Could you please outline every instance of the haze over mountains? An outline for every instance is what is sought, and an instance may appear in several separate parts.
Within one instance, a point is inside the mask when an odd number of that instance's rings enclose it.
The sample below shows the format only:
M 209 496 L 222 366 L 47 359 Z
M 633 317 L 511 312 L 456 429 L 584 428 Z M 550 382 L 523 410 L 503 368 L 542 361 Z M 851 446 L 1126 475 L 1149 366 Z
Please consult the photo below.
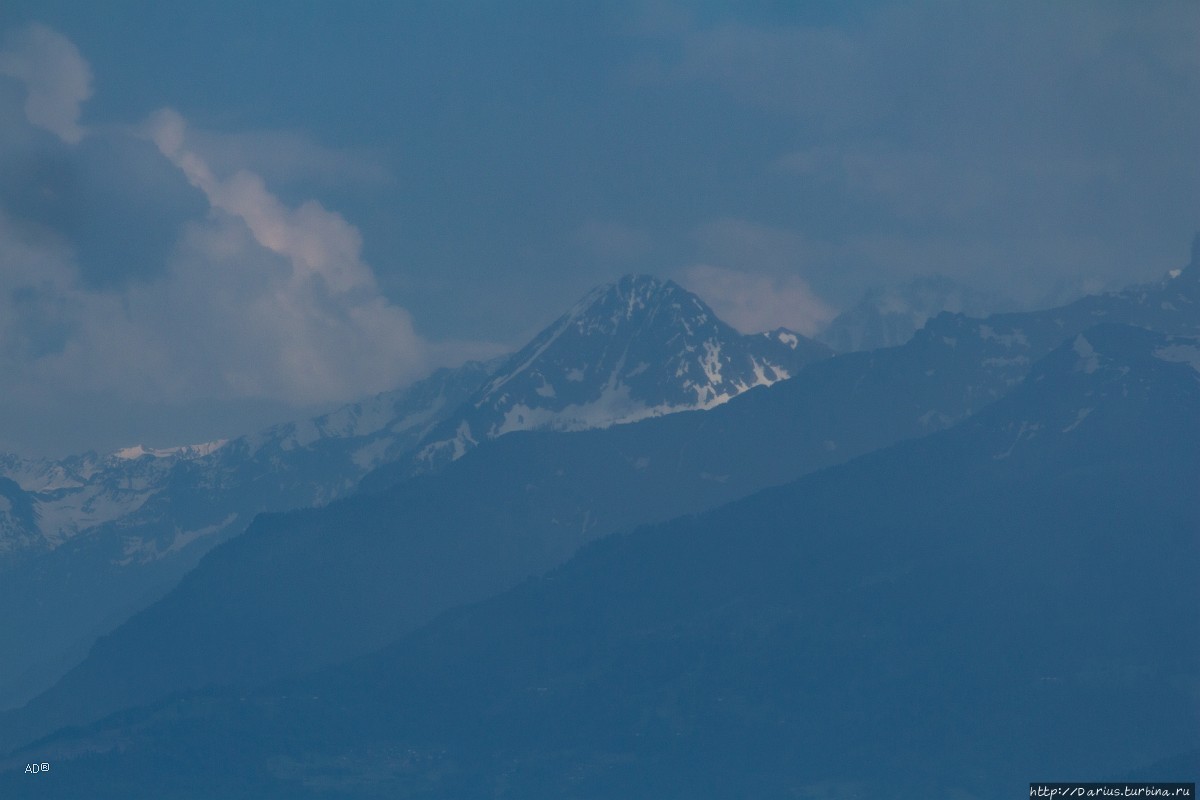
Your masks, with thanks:
M 799 791 L 818 798 L 887 791 L 894 797 L 952 796 L 1001 797 L 1027 787 L 1029 775 L 1051 770 L 1110 779 L 1195 748 L 1196 703 L 1190 689 L 1200 675 L 1200 595 L 1190 577 L 1200 565 L 1200 503 L 1193 492 L 1200 475 L 1200 341 L 1107 323 L 1074 335 L 1040 360 L 1013 392 L 946 432 L 902 444 L 709 512 L 606 539 L 553 572 L 485 602 L 448 614 L 366 659 L 253 692 L 243 687 L 188 694 L 41 742 L 8 763 L 45 757 L 70 766 L 36 789 L 61 797 L 87 784 L 97 797 L 144 796 L 147 783 L 169 796 L 399 796 L 735 797 Z
M 354 489 L 361 477 L 382 461 L 408 451 L 438 417 L 458 406 L 489 373 L 487 365 L 472 363 L 455 370 L 443 370 L 401 392 L 388 393 L 311 420 L 279 425 L 254 435 L 198 446 L 155 451 L 134 447 L 106 456 L 88 453 L 56 461 L 5 456 L 0 465 L 8 480 L 9 511 L 0 520 L 0 606 L 10 611 L 0 621 L 0 703 L 11 705 L 46 687 L 84 653 L 97 636 L 164 592 L 213 545 L 244 530 L 257 513 L 323 504 Z
M 86 3 L 75 0 L 0 0 L 0 800 L 862 800 L 1012 800 L 1040 781 L 1200 781 L 1200 232 L 1200 107 L 1200 3 L 694 2 L 345 3 L 323 2 Z
M 1016 306 L 1012 302 L 961 286 L 945 276 L 934 275 L 915 279 L 904 284 L 869 290 L 858 303 L 839 314 L 818 336 L 819 340 L 841 353 L 898 346 L 906 342 L 932 317 L 944 311 L 980 317 Z
M 702 302 L 670 282 L 632 276 L 595 292 L 493 372 L 478 364 L 304 430 L 292 425 L 260 444 L 123 459 L 173 475 L 142 506 L 217 514 L 230 497 L 265 497 L 322 508 L 259 517 L 247 530 L 213 549 L 165 596 L 103 637 L 59 683 L 1 721 L 0 745 L 13 748 L 66 725 L 94 725 L 19 751 L 7 765 L 47 756 L 99 779 L 97 796 L 211 796 L 539 796 L 744 796 L 744 792 L 832 797 L 894 785 L 897 797 L 920 796 L 922 781 L 965 796 L 1000 797 L 1039 768 L 1120 774 L 1195 749 L 1200 605 L 1193 584 L 1200 524 L 1200 238 L 1188 267 L 1159 282 L 1032 313 L 937 315 L 902 346 L 841 355 L 789 331 L 745 337 L 722 324 Z M 26 563 L 118 563 L 119 523 L 38 554 L 37 498 L 8 487 L 7 526 Z M 126 563 L 157 563 L 201 517 L 151 545 L 119 550 Z M 1146 716 L 1146 728 L 1121 735 L 1102 709 Z M 83 784 L 59 770 L 37 790 L 69 797 Z M 1129 594 L 1108 578 L 1124 574 L 1149 590 Z M 225 463 L 228 482 L 212 481 L 211 464 Z M 1075 745 L 1050 747 L 1078 728 Z
M 598 287 L 500 366 L 460 410 L 440 422 L 421 442 L 407 470 L 424 472 L 445 465 L 484 441 L 518 430 L 571 431 L 605 427 L 683 411 L 711 409 L 757 386 L 768 386 L 792 376 L 809 363 L 833 355 L 829 348 L 784 327 L 757 335 L 742 335 L 719 319 L 700 298 L 671 281 L 631 274 L 610 285 Z M 371 485 L 378 485 L 403 473 L 403 462 L 374 477 Z
M 152 451 L 137 445 L 104 457 L 91 452 L 58 461 L 2 456 L 0 471 L 19 486 L 5 483 L 8 509 L 0 520 L 0 569 L 10 573 L 0 592 L 0 607 L 11 609 L 0 628 L 0 704 L 13 705 L 45 688 L 84 653 L 97 636 L 162 593 L 215 544 L 242 531 L 258 513 L 321 505 L 355 490 L 366 473 L 387 463 L 397 475 L 437 468 L 488 438 L 521 429 L 584 429 L 695 408 L 710 408 L 750 388 L 784 379 L 808 362 L 831 355 L 827 347 L 782 329 L 763 336 L 744 336 L 718 320 L 701 300 L 672 282 L 631 275 L 613 285 L 600 287 L 511 359 L 441 371 L 403 391 L 384 394 L 313 419 L 279 425 L 253 435 L 188 447 Z

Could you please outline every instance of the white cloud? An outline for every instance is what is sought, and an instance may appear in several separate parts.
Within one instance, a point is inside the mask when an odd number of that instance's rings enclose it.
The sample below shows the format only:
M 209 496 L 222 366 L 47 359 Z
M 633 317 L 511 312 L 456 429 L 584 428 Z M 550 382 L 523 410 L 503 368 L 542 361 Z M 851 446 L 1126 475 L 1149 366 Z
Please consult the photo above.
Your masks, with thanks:
M 722 319 L 744 333 L 754 333 L 783 326 L 811 337 L 832 320 L 836 312 L 819 298 L 802 278 L 796 275 L 776 276 L 756 274 L 700 263 L 686 269 L 680 277 L 680 282 L 703 298 Z
M 137 128 L 109 126 L 104 137 L 146 137 L 158 148 L 129 148 L 122 157 L 144 160 L 127 165 L 133 174 L 150 162 L 171 171 L 171 164 L 207 199 L 208 211 L 186 222 L 165 263 L 142 278 L 103 288 L 85 280 L 70 241 L 49 222 L 34 224 L 0 208 L 0 411 L 9 419 L 35 419 L 42 433 L 6 433 L 7 442 L 62 451 L 53 429 L 68 428 L 103 441 L 113 427 L 137 431 L 137 420 L 113 424 L 127 408 L 162 409 L 163 419 L 146 419 L 145 426 L 158 431 L 157 444 L 181 444 L 161 438 L 163 429 L 197 430 L 188 420 L 167 424 L 172 409 L 221 406 L 234 415 L 284 406 L 307 410 L 402 386 L 437 365 L 496 352 L 488 343 L 428 343 L 417 334 L 408 312 L 385 297 L 362 253 L 362 236 L 355 226 L 314 199 L 295 204 L 282 201 L 259 173 L 237 166 L 251 140 L 192 132 L 181 114 L 167 108 Z M 45 26 L 32 26 L 11 39 L 0 57 L 0 70 L 29 86 L 28 122 L 18 120 L 17 128 L 45 127 L 73 146 L 92 135 L 78 124 L 78 105 L 90 93 L 90 69 L 70 42 Z M 31 139 L 18 135 L 3 142 L 7 159 L 33 158 Z M 72 147 L 77 159 L 110 151 Z M 84 440 L 68 446 L 82 450 L 92 445 Z M 91 429 L 79 420 L 100 419 Z
M 323 208 L 318 202 L 311 200 L 294 209 L 288 208 L 268 190 L 260 176 L 245 170 L 238 171 L 225 181 L 216 177 L 205 160 L 186 145 L 186 123 L 178 113 L 168 109 L 155 113 L 148 126 L 149 135 L 165 156 L 178 166 L 192 184 L 204 193 L 213 207 L 239 218 L 250 230 L 258 244 L 288 259 L 292 265 L 294 280 L 298 282 L 320 278 L 334 293 L 343 294 L 356 289 L 377 292 L 372 271 L 360 259 L 362 242 L 359 232 L 339 215 Z
M 294 208 L 280 202 L 254 174 L 239 173 L 227 181 L 208 181 L 201 161 L 188 160 L 188 170 L 199 178 L 212 205 L 209 214 L 188 224 L 165 268 L 155 279 L 106 290 L 85 285 L 70 247 L 41 228 L 20 223 L 0 211 L 0 391 L 5 409 L 27 416 L 48 398 L 75 396 L 112 407 L 102 417 L 124 404 L 192 407 L 197 402 L 270 402 L 304 409 L 349 400 L 399 386 L 421 375 L 432 363 L 428 344 L 415 333 L 408 311 L 389 302 L 377 288 L 371 269 L 360 259 L 361 237 L 352 225 L 313 201 Z M 434 353 L 443 363 L 460 354 L 445 344 Z M 92 412 L 57 405 L 57 413 L 87 416 Z M 57 424 L 45 416 L 40 424 L 52 428 Z M 188 151 L 178 151 L 182 164 Z
M 24 111 L 30 122 L 53 133 L 68 143 L 77 143 L 85 133 L 79 124 L 80 105 L 91 96 L 91 69 L 72 42 L 49 27 L 34 23 L 7 37 L 4 49 L 0 51 L 0 74 L 19 80 L 25 84 L 27 95 Z
M 359 190 L 369 190 L 389 185 L 394 180 L 385 154 L 368 148 L 333 148 L 320 144 L 301 132 L 285 130 L 266 130 L 222 132 L 188 129 L 188 145 L 219 175 L 231 174 L 240 169 L 249 169 L 262 177 L 271 186 L 297 185 L 327 187 L 352 186 Z
M 144 335 L 127 314 L 120 297 L 112 293 L 87 291 L 81 284 L 67 247 L 19 224 L 0 212 L 0 314 L 7 324 L 0 328 L 0 357 L 4 362 L 3 383 L 6 394 L 26 394 L 33 398 L 73 386 L 85 385 L 98 390 L 145 385 L 138 372 L 151 374 L 165 365 L 164 353 L 156 353 L 157 341 Z
M 164 271 L 152 281 L 130 284 L 119 291 L 85 287 L 69 247 L 0 216 L 0 312 L 9 323 L 0 335 L 9 386 L 25 381 L 51 391 L 84 389 L 141 401 L 180 402 L 197 398 L 254 398 L 304 405 L 331 403 L 389 389 L 415 378 L 426 368 L 427 346 L 414 330 L 408 312 L 384 298 L 368 265 L 361 260 L 361 236 L 354 226 L 313 200 L 291 208 L 270 192 L 259 176 L 243 170 L 221 181 L 187 145 L 187 127 L 178 113 L 161 112 L 149 128 L 160 149 L 210 201 L 210 214 L 189 223 Z
M 211 355 L 225 357 L 218 379 L 231 391 L 243 395 L 290 399 L 304 403 L 327 402 L 390 388 L 416 375 L 425 365 L 424 344 L 414 331 L 409 314 L 383 297 L 370 267 L 361 260 L 362 238 L 357 228 L 313 199 L 291 208 L 271 193 L 259 175 L 242 169 L 224 180 L 214 175 L 207 162 L 190 147 L 187 125 L 177 112 L 166 110 L 154 114 L 146 131 L 159 148 L 207 198 L 214 211 L 207 220 L 191 225 L 168 278 L 157 290 L 168 294 L 203 340 L 227 345 Z M 179 317 L 161 320 L 163 325 L 179 325 Z

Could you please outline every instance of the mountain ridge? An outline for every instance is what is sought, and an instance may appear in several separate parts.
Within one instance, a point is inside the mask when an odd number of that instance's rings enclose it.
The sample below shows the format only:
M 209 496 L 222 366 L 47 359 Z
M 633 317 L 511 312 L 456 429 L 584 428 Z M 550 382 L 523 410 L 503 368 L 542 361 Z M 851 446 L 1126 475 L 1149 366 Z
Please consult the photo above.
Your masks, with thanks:
M 105 455 L 85 453 L 58 460 L 0 457 L 0 471 L 9 477 L 9 506 L 30 511 L 20 518 L 0 516 L 0 606 L 7 612 L 0 617 L 0 706 L 15 705 L 48 686 L 98 636 L 152 600 L 186 573 L 210 547 L 243 530 L 258 513 L 326 503 L 354 491 L 360 478 L 379 462 L 409 449 L 438 417 L 456 407 L 486 376 L 488 365 L 473 361 L 459 368 L 440 370 L 404 390 L 386 393 L 308 420 L 278 424 L 259 432 L 204 445 L 153 449 L 136 446 Z
M 68 657 L 111 626 L 114 618 L 128 616 L 187 572 L 210 547 L 246 528 L 256 514 L 324 504 L 358 490 L 360 480 L 382 464 L 397 463 L 435 429 L 440 419 L 469 407 L 470 394 L 505 362 L 500 358 L 486 365 L 473 362 L 457 370 L 442 370 L 402 391 L 386 393 L 311 419 L 279 424 L 260 432 L 199 445 L 169 448 L 129 447 L 108 455 L 83 454 L 56 461 L 0 457 L 0 470 L 26 485 L 34 525 L 11 516 L 0 519 L 0 551 L 15 578 L 0 588 L 0 606 L 11 611 L 0 627 L 11 647 L 0 647 L 0 705 L 15 705 L 59 675 Z M 510 370 L 489 383 L 492 419 L 507 415 L 485 438 L 536 425 L 523 415 L 550 414 L 557 429 L 605 426 L 648 414 L 659 415 L 694 407 L 711 407 L 754 384 L 774 383 L 813 358 L 829 355 L 827 349 L 784 330 L 761 338 L 742 337 L 715 317 L 707 306 L 674 283 L 647 276 L 629 276 L 596 288 L 569 310 L 558 332 L 552 327 L 509 361 Z M 563 325 L 582 325 L 593 350 L 575 354 L 574 366 L 556 339 Z M 667 356 L 661 349 L 675 339 L 675 378 L 653 385 Z M 608 371 L 603 380 L 571 380 L 593 360 Z M 21 644 L 33 630 L 57 631 L 29 646 Z M 570 415 L 572 398 L 589 407 L 588 415 Z M 548 396 L 546 378 L 554 379 L 562 404 Z M 558 358 L 556 375 L 547 366 L 549 357 Z M 456 435 L 464 422 L 452 423 Z M 620 364 L 636 356 L 641 362 Z
M 86 754 L 46 796 L 69 796 L 72 787 L 98 778 L 110 797 L 148 797 L 147 782 L 186 799 L 232 781 L 256 797 L 306 797 L 337 790 L 361 797 L 563 796 L 587 798 L 776 796 L 791 791 L 825 798 L 878 793 L 910 800 L 930 795 L 999 799 L 1043 771 L 1057 769 L 1106 779 L 1173 756 L 1195 743 L 1195 698 L 1186 696 L 1200 669 L 1200 607 L 1191 575 L 1200 563 L 1200 502 L 1191 491 L 1200 472 L 1200 372 L 1170 348 L 1195 346 L 1195 341 L 1109 323 L 1069 339 L 1036 363 L 1027 383 L 952 429 L 872 453 L 715 509 L 593 543 L 557 570 L 490 599 L 445 613 L 431 624 L 360 660 L 260 689 L 208 689 L 112 717 L 88 730 L 63 732 L 7 759 L 0 777 L 15 787 L 20 765 L 36 755 L 64 761 Z M 1013 431 L 1031 426 L 1040 432 L 1011 449 Z M 1095 410 L 1076 428 L 1061 424 L 1089 405 Z
M 420 445 L 411 468 L 414 472 L 434 469 L 456 459 L 481 442 L 518 430 L 580 430 L 619 424 L 681 411 L 712 408 L 751 388 L 787 379 L 807 363 L 833 354 L 826 346 L 784 328 L 762 335 L 742 335 L 725 323 L 698 297 L 673 281 L 632 273 L 613 282 L 596 287 L 503 364 L 459 412 L 442 422 Z
M 144 701 L 204 675 L 208 682 L 250 677 L 237 659 L 254 662 L 257 681 L 303 665 L 316 666 L 375 645 L 446 607 L 471 600 L 555 565 L 588 540 L 633 525 L 698 511 L 902 440 L 934 433 L 966 418 L 1021 385 L 1033 362 L 1099 319 L 1116 319 L 1180 335 L 1196 330 L 1195 286 L 1172 282 L 1147 293 L 1139 289 L 1043 312 L 994 316 L 982 321 L 951 314 L 939 316 L 905 346 L 815 361 L 794 379 L 755 389 L 709 411 L 680 413 L 597 430 L 570 433 L 518 432 L 502 436 L 419 483 L 395 483 L 324 511 L 268 520 L 224 548 L 220 562 L 212 561 L 193 574 L 238 603 L 216 609 L 200 583 L 184 585 L 170 608 L 156 610 L 154 620 L 132 621 L 99 645 L 79 673 L 5 723 L 14 731 L 36 718 L 44 723 L 71 709 L 101 711 L 116 678 L 136 674 L 140 663 L 158 663 L 156 674 L 140 679 L 128 701 Z M 371 624 L 347 628 L 310 605 L 320 598 L 361 618 L 370 609 Z M 264 585 L 256 571 L 287 568 L 288 582 Z M 278 629 L 278 647 L 263 649 L 258 630 Z M 209 630 L 217 646 L 179 632 Z M 456 576 L 454 581 L 428 582 L 433 573 Z M 1175 311 L 1162 308 L 1166 296 L 1176 299 Z M 307 611 L 289 614 L 298 602 Z

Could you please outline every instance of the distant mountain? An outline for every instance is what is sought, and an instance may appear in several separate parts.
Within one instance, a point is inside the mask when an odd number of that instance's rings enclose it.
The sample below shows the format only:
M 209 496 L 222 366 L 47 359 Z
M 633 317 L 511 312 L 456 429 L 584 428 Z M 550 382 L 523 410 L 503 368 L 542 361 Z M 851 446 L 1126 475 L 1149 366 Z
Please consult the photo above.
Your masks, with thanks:
M 41 536 L 33 498 L 14 481 L 7 478 L 0 478 L 0 558 L 10 552 L 19 552 L 38 545 Z
M 1009 394 L 951 430 L 883 450 L 717 509 L 593 544 L 563 567 L 490 600 L 455 611 L 359 662 L 252 691 L 209 689 L 117 715 L 87 730 L 64 731 L 0 764 L 0 788 L 23 796 L 117 798 L 241 796 L 691 798 L 886 796 L 1004 798 L 1048 774 L 1111 780 L 1152 764 L 1174 763 L 1197 747 L 1195 686 L 1200 679 L 1200 495 L 1200 341 L 1119 325 L 1100 325 L 1068 337 Z M 54 771 L 35 785 L 20 770 L 29 761 L 49 761 Z
M 1 629 L 13 646 L 0 646 L 0 706 L 16 704 L 47 685 L 80 656 L 94 637 L 154 598 L 189 569 L 208 548 L 245 528 L 257 513 L 324 504 L 355 489 L 363 476 L 380 465 L 398 462 L 383 478 L 440 467 L 481 441 L 520 429 L 575 430 L 717 405 L 747 389 L 785 379 L 807 362 L 830 355 L 826 347 L 784 329 L 757 336 L 743 336 L 716 318 L 700 300 L 673 283 L 644 276 L 629 276 L 590 293 L 575 308 L 508 361 L 445 370 L 405 391 L 386 394 L 315 419 L 276 426 L 256 435 L 186 447 L 155 450 L 136 445 L 105 457 L 90 453 L 55 461 L 0 455 L 0 471 L 27 491 L 17 505 L 32 507 L 36 526 L 0 525 L 0 559 L 32 561 L 0 590 L 0 607 L 11 613 Z M 32 646 L 23 638 L 36 629 L 45 631 Z
M 493 364 L 470 363 L 460 368 L 442 370 L 404 390 L 382 394 L 313 419 L 274 426 L 257 434 L 190 447 L 156 449 L 134 446 L 106 456 L 90 453 L 54 460 L 0 456 L 0 611 L 0 706 L 14 704 L 45 688 L 84 653 L 96 637 L 163 592 L 213 545 L 243 530 L 258 513 L 324 504 L 353 490 L 368 471 L 410 449 L 440 418 L 459 406 L 486 378 Z
M 746 338 L 718 320 L 703 303 L 674 284 L 647 277 L 631 276 L 592 292 L 569 313 L 509 361 L 444 370 L 402 392 L 391 392 L 314 419 L 279 425 L 255 435 L 187 447 L 156 449 L 134 446 L 106 456 L 89 453 L 55 461 L 0 455 L 0 471 L 25 489 L 14 507 L 33 509 L 23 528 L 16 520 L 0 525 L 0 565 L 26 564 L 0 591 L 0 607 L 8 613 L 0 628 L 10 646 L 0 646 L 0 705 L 13 705 L 46 686 L 76 660 L 95 637 L 163 592 L 212 545 L 244 529 L 257 513 L 320 505 L 354 490 L 363 476 L 380 465 L 398 461 L 395 473 L 439 467 L 481 440 L 524 428 L 569 429 L 597 427 L 694 408 L 710 408 L 751 387 L 782 380 L 809 361 L 830 354 L 825 347 L 785 330 Z M 43 631 L 31 645 L 31 631 Z
M 931 318 L 943 312 L 959 313 L 972 317 L 984 317 L 1012 304 L 1000 298 L 965 287 L 944 276 L 934 275 L 918 278 L 903 284 L 868 291 L 858 303 L 837 316 L 816 338 L 838 352 L 845 353 L 903 345 Z
M 0 718 L 0 745 L 46 732 L 56 725 L 85 722 L 123 706 L 150 701 L 180 689 L 224 682 L 251 684 L 366 652 L 452 606 L 479 599 L 561 562 L 589 540 L 636 525 L 700 511 L 888 445 L 948 428 L 1022 385 L 1031 364 L 1098 321 L 1113 320 L 1182 335 L 1200 333 L 1200 268 L 1194 265 L 1153 287 L 1089 298 L 1061 309 L 972 320 L 960 315 L 942 314 L 903 347 L 817 360 L 790 380 L 750 391 L 716 408 L 572 434 L 527 432 L 503 436 L 434 474 L 315 511 L 262 519 L 244 535 L 213 552 L 172 594 L 98 643 L 84 663 L 27 708 Z
M 364 473 L 407 450 L 429 430 L 439 417 L 456 408 L 487 376 L 495 364 L 471 363 L 457 369 L 444 369 L 404 390 L 385 393 L 316 418 L 277 425 L 255 434 L 196 445 L 157 449 L 136 445 L 102 456 L 91 452 L 62 459 L 24 459 L 11 454 L 0 454 L 0 472 L 29 493 L 34 504 L 43 547 L 48 549 L 112 521 L 127 529 L 181 513 L 179 491 L 204 491 L 205 523 L 214 523 L 240 510 L 234 506 L 252 492 L 259 508 L 248 511 L 244 523 L 259 510 L 323 504 L 353 488 Z M 128 536 L 131 560 L 156 559 L 158 548 L 177 546 L 178 542 Z M 195 537 L 192 520 L 176 519 L 177 537 Z
M 502 365 L 457 413 L 444 420 L 425 438 L 415 457 L 416 470 L 440 467 L 482 442 L 516 430 L 572 431 L 603 427 L 686 410 L 711 409 L 752 388 L 788 379 L 809 363 L 832 355 L 827 347 L 783 328 L 762 335 L 743 335 L 719 319 L 703 301 L 674 282 L 643 275 L 630 275 L 595 289 Z

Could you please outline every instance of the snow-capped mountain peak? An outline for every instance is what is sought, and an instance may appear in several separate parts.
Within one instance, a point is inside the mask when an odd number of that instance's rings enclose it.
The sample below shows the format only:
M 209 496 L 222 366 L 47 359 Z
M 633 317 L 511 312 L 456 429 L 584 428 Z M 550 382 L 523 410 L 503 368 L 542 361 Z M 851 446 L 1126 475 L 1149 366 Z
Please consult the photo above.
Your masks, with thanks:
M 227 443 L 227 438 L 198 444 L 163 448 L 148 448 L 140 444 L 120 449 L 112 453 L 112 457 L 121 460 L 133 460 L 148 456 L 155 458 L 180 458 L 184 459 L 204 457 L 216 451 Z
M 514 431 L 531 429 L 572 430 L 605 427 L 678 411 L 712 408 L 755 386 L 768 385 L 789 377 L 806 363 L 831 354 L 826 347 L 785 329 L 747 337 L 719 319 L 705 302 L 673 281 L 644 275 L 627 275 L 612 283 L 595 288 L 499 368 L 463 410 L 433 431 L 418 455 L 418 469 L 429 469 L 456 458 L 479 442 Z
M 629 274 L 612 283 L 596 287 L 577 303 L 565 317 L 569 320 L 577 323 L 586 320 L 590 330 L 614 332 L 622 322 L 631 320 L 647 309 L 653 311 L 672 302 L 692 302 L 699 313 L 710 312 L 698 298 L 683 290 L 677 283 L 647 275 Z

